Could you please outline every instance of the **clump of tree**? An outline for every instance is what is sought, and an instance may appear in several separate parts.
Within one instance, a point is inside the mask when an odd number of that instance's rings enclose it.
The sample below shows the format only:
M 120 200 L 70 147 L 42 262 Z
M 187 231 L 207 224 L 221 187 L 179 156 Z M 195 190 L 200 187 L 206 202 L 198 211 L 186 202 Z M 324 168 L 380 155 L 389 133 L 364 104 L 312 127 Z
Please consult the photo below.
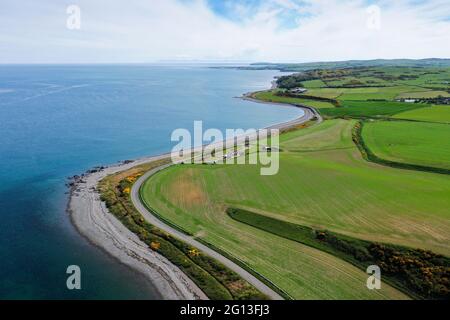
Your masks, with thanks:
M 303 87 L 302 81 L 306 81 L 304 80 L 302 80 L 297 77 L 291 76 L 285 76 L 278 78 L 276 82 L 278 87 L 284 89 L 292 89 L 298 87 Z
M 279 88 L 286 89 L 290 89 L 299 87 L 303 87 L 303 82 L 313 80 L 321 80 L 325 82 L 331 81 L 340 80 L 347 77 L 356 77 L 360 76 L 362 72 L 366 72 L 370 69 L 364 68 L 342 68 L 338 69 L 317 69 L 309 70 L 298 73 L 291 75 L 279 77 L 277 80 L 277 84 Z

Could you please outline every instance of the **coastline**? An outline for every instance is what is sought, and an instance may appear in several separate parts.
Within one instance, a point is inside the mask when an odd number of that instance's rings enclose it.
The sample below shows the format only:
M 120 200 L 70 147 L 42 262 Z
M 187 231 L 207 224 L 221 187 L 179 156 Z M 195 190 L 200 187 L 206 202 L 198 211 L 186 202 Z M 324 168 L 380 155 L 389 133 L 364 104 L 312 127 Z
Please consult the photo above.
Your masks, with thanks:
M 71 187 L 68 208 L 70 219 L 77 231 L 91 243 L 101 249 L 121 263 L 140 273 L 152 284 L 163 299 L 172 300 L 178 299 L 191 300 L 207 300 L 206 295 L 197 287 L 195 283 L 164 257 L 152 250 L 108 211 L 104 203 L 100 200 L 100 196 L 96 190 L 97 183 L 106 176 L 120 172 L 141 164 L 166 158 L 167 154 L 148 157 L 133 161 L 128 161 L 88 172 L 77 179 Z
M 238 98 L 249 101 L 256 103 L 272 105 L 280 106 L 287 107 L 285 106 L 299 108 L 303 110 L 304 114 L 301 118 L 310 115 L 311 119 L 316 118 L 318 123 L 322 123 L 323 119 L 319 112 L 314 108 L 306 105 L 300 104 L 293 104 L 278 102 L 271 102 L 267 101 L 259 100 L 253 97 L 256 92 L 251 92 L 247 93 Z M 281 130 L 286 129 L 296 124 L 293 124 L 298 121 L 299 117 L 290 121 L 289 120 L 284 122 L 274 124 L 266 128 L 269 129 L 277 129 Z
M 142 274 L 152 283 L 163 299 L 174 300 L 204 300 L 209 299 L 191 279 L 186 276 L 180 269 L 172 264 L 163 256 L 149 249 L 147 245 L 138 239 L 138 237 L 124 226 L 113 215 L 109 213 L 104 203 L 100 200 L 100 196 L 96 190 L 97 184 L 106 176 L 127 170 L 138 165 L 167 158 L 171 155 L 167 153 L 162 155 L 146 157 L 131 161 L 127 160 L 117 164 L 105 167 L 95 168 L 80 176 L 75 178 L 71 184 L 69 201 L 67 211 L 69 212 L 71 221 L 79 233 L 90 242 L 103 250 L 111 256 L 132 269 Z M 267 102 L 257 100 L 250 97 L 251 93 L 247 93 L 240 98 L 254 102 L 276 105 L 290 106 L 303 109 L 303 113 L 301 117 L 272 125 L 265 128 L 284 130 L 315 119 L 321 122 L 321 117 L 313 107 Z M 194 149 L 194 151 L 201 150 L 202 146 Z

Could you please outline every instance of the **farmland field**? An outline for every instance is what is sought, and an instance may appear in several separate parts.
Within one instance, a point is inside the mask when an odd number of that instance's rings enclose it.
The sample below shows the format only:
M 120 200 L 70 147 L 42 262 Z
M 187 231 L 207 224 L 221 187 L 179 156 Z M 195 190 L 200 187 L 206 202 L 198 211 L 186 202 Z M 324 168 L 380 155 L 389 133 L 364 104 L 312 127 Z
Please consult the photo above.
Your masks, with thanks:
M 311 81 L 306 81 L 302 83 L 305 88 L 317 88 L 326 87 L 326 84 L 321 80 L 309 80 Z
M 320 98 L 333 99 L 337 99 L 345 90 L 346 89 L 336 88 L 310 88 L 312 89 L 308 89 L 308 91 L 305 95 L 318 97 Z
M 393 100 L 400 94 L 404 92 L 412 92 L 424 90 L 423 88 L 403 86 L 394 86 L 390 87 L 383 87 L 371 88 L 371 87 L 351 89 L 346 89 L 339 97 L 339 99 L 344 100 L 361 100 L 378 99 Z
M 365 162 L 351 140 L 351 132 L 355 121 L 329 120 L 318 126 L 285 134 L 281 139 L 280 172 L 274 176 L 260 176 L 258 166 L 238 165 L 196 166 L 188 165 L 172 167 L 153 176 L 143 185 L 142 198 L 168 220 L 244 261 L 280 286 L 295 298 L 370 298 L 367 291 L 357 287 L 355 280 L 364 275 L 358 270 L 330 255 L 249 227 L 231 220 L 224 211 L 229 206 L 244 208 L 281 220 L 307 226 L 320 227 L 362 239 L 394 243 L 433 250 L 449 255 L 449 231 L 450 181 L 447 176 L 389 168 Z M 271 257 L 270 262 L 264 257 Z
M 436 91 L 415 92 L 404 92 L 398 95 L 396 98 L 400 99 L 402 98 L 406 99 L 411 98 L 411 99 L 430 98 L 435 98 L 440 96 L 445 97 L 450 97 L 449 93 L 445 91 L 441 91 L 436 90 Z
M 450 169 L 450 126 L 446 124 L 402 121 L 378 121 L 376 122 L 366 123 L 363 128 L 362 135 L 368 148 L 378 157 L 386 160 L 411 164 L 420 165 L 437 168 Z
M 396 114 L 393 118 L 421 121 L 435 122 L 444 123 L 450 124 L 450 105 L 443 106 L 439 106 L 426 107 L 408 111 Z
M 405 103 L 401 102 L 379 101 L 340 101 L 341 106 L 338 108 L 322 109 L 318 111 L 322 114 L 327 117 L 356 117 L 354 118 L 363 117 L 388 117 L 404 111 L 413 110 L 425 106 L 421 104 Z
M 340 107 L 336 108 L 332 103 L 326 101 L 314 100 L 306 98 L 289 97 L 276 95 L 273 91 L 266 91 L 262 92 L 254 93 L 253 97 L 262 101 L 282 103 L 301 104 L 317 108 L 322 115 L 329 117 L 342 117 L 346 116 L 355 117 L 365 117 L 370 116 L 374 117 L 381 116 L 389 116 L 406 111 L 424 107 L 424 104 L 416 104 L 391 101 L 339 101 Z
M 415 91 L 420 92 L 419 96 L 433 97 L 442 95 L 442 91 L 436 91 L 438 94 L 423 92 L 427 89 L 417 87 L 401 86 L 389 86 L 385 87 L 374 87 L 352 88 L 313 88 L 309 89 L 305 96 L 313 96 L 321 98 L 344 100 L 367 100 L 374 99 L 393 100 L 400 95 L 407 92 L 407 96 L 414 95 Z

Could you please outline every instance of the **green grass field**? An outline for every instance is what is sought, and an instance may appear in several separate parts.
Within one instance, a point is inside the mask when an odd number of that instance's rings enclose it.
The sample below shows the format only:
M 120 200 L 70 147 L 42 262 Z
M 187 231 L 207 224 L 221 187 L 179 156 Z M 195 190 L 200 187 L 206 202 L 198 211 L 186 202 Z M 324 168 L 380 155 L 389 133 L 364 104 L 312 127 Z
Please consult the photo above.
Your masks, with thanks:
M 396 114 L 393 118 L 421 121 L 436 122 L 450 124 L 450 105 L 443 106 L 439 106 L 426 107 L 408 111 Z
M 264 101 L 271 102 L 294 104 L 301 104 L 317 108 L 323 116 L 334 118 L 335 117 L 382 117 L 391 116 L 406 111 L 423 107 L 423 104 L 417 104 L 387 101 L 339 101 L 340 107 L 337 108 L 330 102 L 301 98 L 281 96 L 276 95 L 273 91 L 262 91 L 254 94 L 254 98 Z
M 378 101 L 340 101 L 340 107 L 336 108 L 320 109 L 319 112 L 324 116 L 333 118 L 334 117 L 353 117 L 357 118 L 366 117 L 389 117 L 399 113 L 423 107 L 423 104 L 404 103 L 400 102 Z
M 308 89 L 307 93 L 305 93 L 305 95 L 318 97 L 321 98 L 332 99 L 336 99 L 347 89 L 335 88 L 310 88 L 312 89 Z
M 311 81 L 306 81 L 302 82 L 302 85 L 306 88 L 319 88 L 326 87 L 326 84 L 321 80 L 309 80 Z
M 418 122 L 400 121 L 377 121 L 364 124 L 362 134 L 363 138 L 368 148 L 379 158 L 391 161 L 426 166 L 436 168 L 450 169 L 450 128 L 448 124 Z
M 359 100 L 380 99 L 393 100 L 400 94 L 404 92 L 413 92 L 417 91 L 424 90 L 423 88 L 403 86 L 394 86 L 390 87 L 362 88 L 352 89 L 348 89 L 341 94 L 338 99 L 345 100 Z
M 440 96 L 445 97 L 450 97 L 449 93 L 445 91 L 441 91 L 436 90 L 436 91 L 415 92 L 405 92 L 400 94 L 395 98 L 399 99 L 403 98 L 405 99 L 409 98 L 413 99 L 428 98 L 435 98 Z
M 150 178 L 142 189 L 143 198 L 165 218 L 203 239 L 241 259 L 298 299 L 309 298 L 325 299 L 330 298 L 400 298 L 401 294 L 392 289 L 380 292 L 381 296 L 364 288 L 364 273 L 334 256 L 238 223 L 227 216 L 224 209 L 229 206 L 246 209 L 281 220 L 317 228 L 323 228 L 360 239 L 400 244 L 408 246 L 429 249 L 449 255 L 450 251 L 449 242 L 450 218 L 450 180 L 447 176 L 385 167 L 364 161 L 350 137 L 355 121 L 331 120 L 307 129 L 290 132 L 281 137 L 280 172 L 274 176 L 260 176 L 258 166 L 237 165 L 197 166 L 189 165 L 172 167 Z
M 445 285 L 448 281 L 448 275 L 444 270 L 445 266 L 450 267 L 450 258 L 435 255 L 430 252 L 386 244 L 379 244 L 333 233 L 326 230 L 319 230 L 304 226 L 287 222 L 245 210 L 234 208 L 228 208 L 227 213 L 232 219 L 286 239 L 298 242 L 331 254 L 358 267 L 365 272 L 368 265 L 383 265 L 383 282 L 388 283 L 404 290 L 417 299 L 446 299 L 448 295 Z M 424 270 L 433 270 L 431 273 Z M 422 267 L 418 270 L 417 265 Z
M 274 91 L 264 91 L 253 94 L 256 99 L 257 99 L 269 102 L 285 103 L 292 104 L 301 104 L 310 106 L 318 109 L 327 108 L 334 108 L 333 104 L 329 102 L 323 101 L 300 98 L 280 96 L 274 94 Z
M 351 88 L 313 88 L 309 89 L 305 95 L 331 99 L 346 100 L 366 100 L 375 99 L 394 100 L 398 96 L 403 93 L 407 92 L 412 94 L 418 90 L 423 96 L 423 92 L 428 90 L 423 88 L 418 87 L 408 86 L 388 86 L 386 87 L 373 87 Z

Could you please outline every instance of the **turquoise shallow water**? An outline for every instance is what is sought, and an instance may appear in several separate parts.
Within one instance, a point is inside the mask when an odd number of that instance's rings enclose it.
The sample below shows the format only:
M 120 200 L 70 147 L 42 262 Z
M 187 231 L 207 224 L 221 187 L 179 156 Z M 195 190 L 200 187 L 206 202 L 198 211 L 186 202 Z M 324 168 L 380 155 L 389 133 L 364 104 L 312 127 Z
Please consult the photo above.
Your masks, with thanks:
M 194 120 L 204 120 L 204 128 L 259 128 L 299 116 L 301 111 L 293 108 L 258 104 L 234 98 L 245 92 L 268 88 L 276 71 L 246 71 L 226 69 L 213 69 L 203 66 L 125 66 L 0 66 L 0 194 L 0 298 L 7 299 L 114 299 L 159 298 L 158 293 L 140 276 L 91 245 L 75 231 L 65 210 L 67 202 L 66 178 L 95 166 L 169 151 L 174 144 L 170 141 L 171 131 L 177 128 L 192 128 Z M 66 289 L 66 267 L 72 264 L 80 265 L 82 273 L 82 291 L 70 291 Z

